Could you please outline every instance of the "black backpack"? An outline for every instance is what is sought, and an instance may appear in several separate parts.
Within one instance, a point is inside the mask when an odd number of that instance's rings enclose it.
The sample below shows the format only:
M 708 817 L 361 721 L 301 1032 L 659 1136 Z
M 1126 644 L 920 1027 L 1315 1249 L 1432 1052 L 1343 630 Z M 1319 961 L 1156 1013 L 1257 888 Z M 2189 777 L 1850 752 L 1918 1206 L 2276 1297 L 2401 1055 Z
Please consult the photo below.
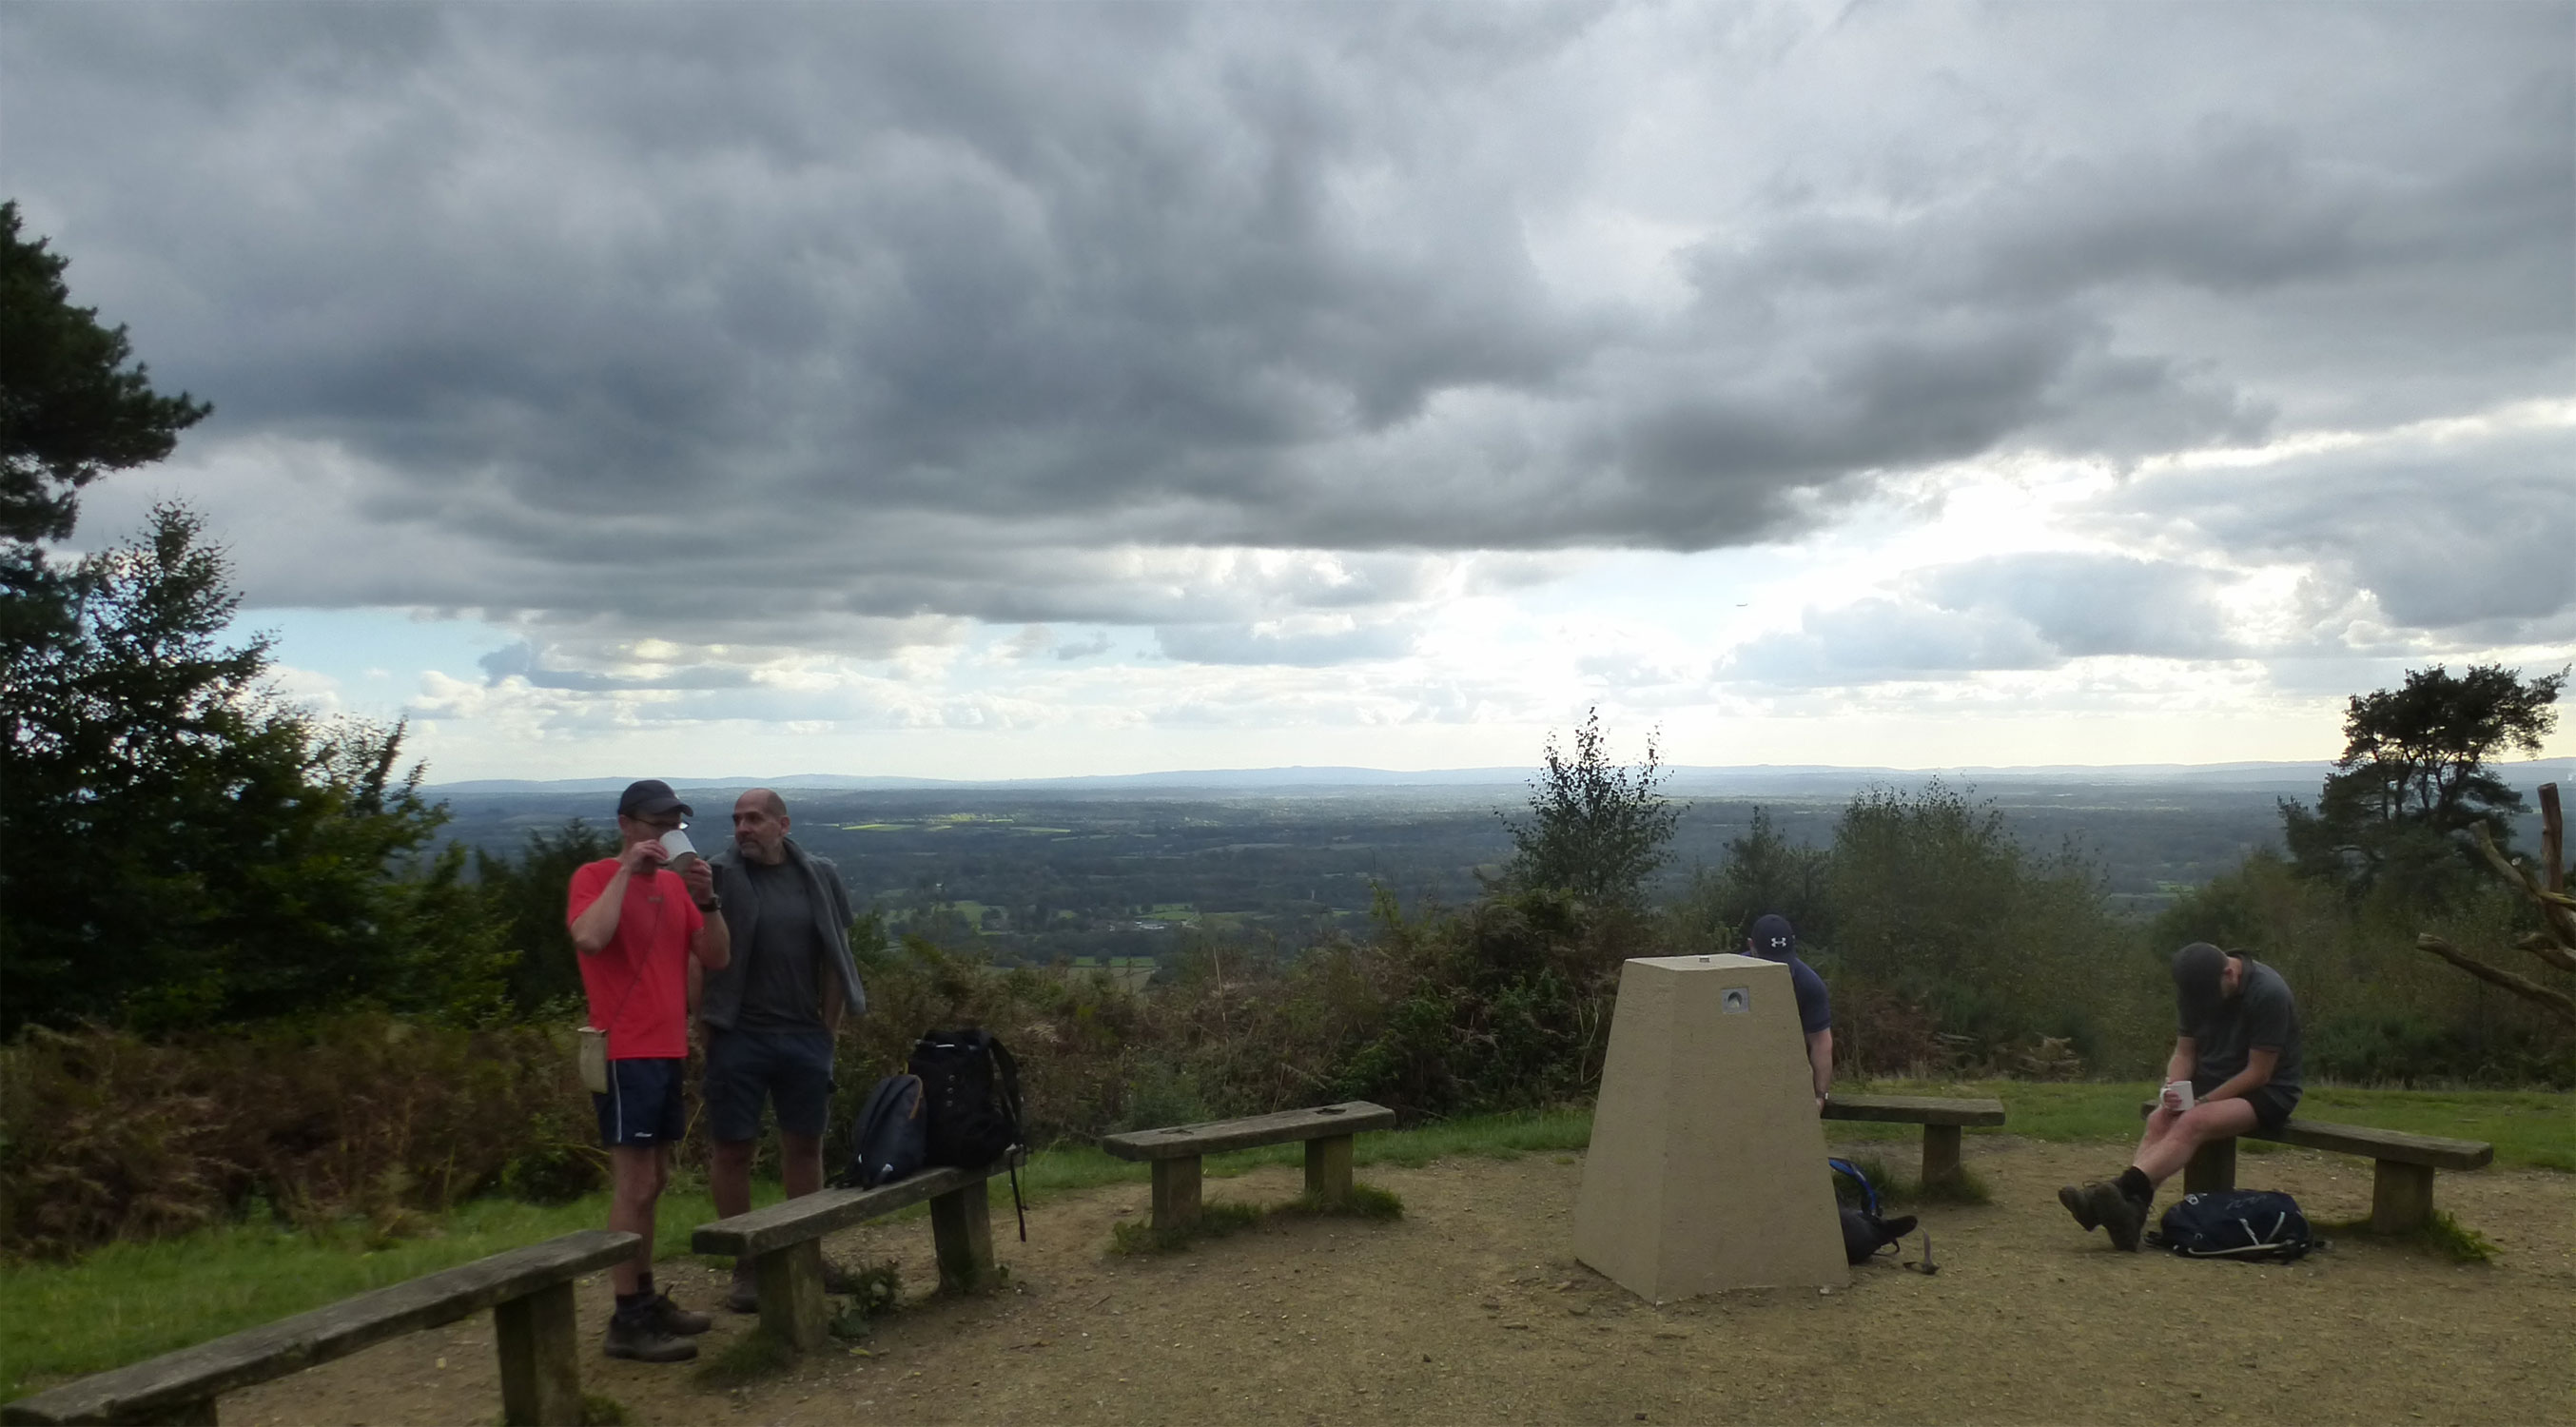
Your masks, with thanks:
M 1867 1261 L 1886 1247 L 1895 1244 L 1916 1226 L 1917 1220 L 1912 1216 L 1902 1216 L 1894 1220 L 1882 1219 L 1875 1190 L 1858 1166 L 1846 1160 L 1835 1158 L 1828 1161 L 1831 1169 L 1848 1177 L 1857 1186 L 1861 1201 L 1859 1205 L 1838 1204 L 1841 1232 L 1848 1263 L 1857 1265 Z
M 1016 1061 L 999 1040 L 984 1030 L 970 1027 L 955 1031 L 932 1031 L 915 1042 L 908 1068 L 922 1083 L 926 1123 L 926 1164 L 982 1170 L 1022 1145 L 1022 1101 Z M 1014 1163 L 1010 1169 L 1015 1206 L 1020 1211 L 1020 1237 L 1026 1240 L 1025 1219 Z
M 2293 1198 L 2284 1192 L 2252 1190 L 2228 1190 L 2188 1195 L 2167 1209 L 2156 1232 L 2147 1240 L 2184 1257 L 2289 1262 L 2322 1245 Z
M 909 1177 L 925 1167 L 927 1148 L 923 1082 L 914 1074 L 889 1075 L 875 1086 L 855 1119 L 850 1161 L 833 1183 L 838 1187 L 876 1188 Z

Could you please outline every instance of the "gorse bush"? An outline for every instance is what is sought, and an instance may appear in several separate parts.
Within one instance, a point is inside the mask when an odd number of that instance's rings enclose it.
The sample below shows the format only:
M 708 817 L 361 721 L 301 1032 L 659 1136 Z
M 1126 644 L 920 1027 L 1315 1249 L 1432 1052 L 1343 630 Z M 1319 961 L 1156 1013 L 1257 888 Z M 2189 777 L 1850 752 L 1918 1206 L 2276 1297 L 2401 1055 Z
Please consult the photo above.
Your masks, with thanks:
M 605 1183 L 588 1100 L 578 1083 L 567 1038 L 531 1028 L 472 1030 L 375 1014 L 152 1043 L 120 1030 L 32 1031 L 0 1056 L 0 1249 L 14 1255 L 62 1256 L 111 1239 L 160 1237 L 264 1206 L 283 1220 L 312 1224 L 359 1214 L 391 1233 L 413 1213 L 442 1209 L 473 1195 L 510 1189 L 530 1197 L 573 1197 Z

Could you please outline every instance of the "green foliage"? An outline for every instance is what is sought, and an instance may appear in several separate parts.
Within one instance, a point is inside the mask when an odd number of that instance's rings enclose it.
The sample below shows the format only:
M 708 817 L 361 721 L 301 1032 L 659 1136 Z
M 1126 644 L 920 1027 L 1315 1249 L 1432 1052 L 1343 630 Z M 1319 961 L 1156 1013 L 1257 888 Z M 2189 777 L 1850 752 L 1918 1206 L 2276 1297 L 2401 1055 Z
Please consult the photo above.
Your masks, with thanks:
M 1797 845 L 1781 835 L 1767 811 L 1756 806 L 1747 835 L 1725 843 L 1725 859 L 1717 869 L 1698 869 L 1672 911 L 1680 937 L 1723 951 L 1740 952 L 1754 918 L 1774 912 L 1787 918 L 1807 945 L 1832 946 L 1835 940 L 1834 904 L 1830 895 L 1831 856 L 1828 850 Z
M 48 589 L 50 637 L 0 648 L 0 846 L 48 849 L 48 856 L 0 858 L 0 951 L 11 985 L 0 1028 L 94 1018 L 156 1031 L 341 1007 L 359 1001 L 475 1019 L 499 1008 L 508 958 L 462 878 L 462 853 L 425 853 L 444 815 L 419 797 L 419 768 L 397 773 L 403 729 L 325 723 L 262 692 L 270 655 L 264 638 L 226 649 L 216 642 L 237 606 L 221 553 L 203 543 L 200 517 L 165 504 L 142 537 L 95 555 Z
M 1226 1237 L 1258 1226 L 1269 1216 L 1261 1206 L 1243 1201 L 1221 1200 L 1202 1203 L 1200 1216 L 1191 1224 L 1180 1226 L 1158 1226 L 1142 1221 L 1123 1221 L 1112 1225 L 1110 1252 L 1122 1255 L 1181 1252 L 1204 1240 Z
M 2400 688 L 2351 697 L 2344 726 L 2347 743 L 2312 812 L 2294 800 L 2282 802 L 2285 837 L 2302 875 L 2333 881 L 2357 896 L 2389 884 L 2416 902 L 2440 903 L 2453 895 L 2475 867 L 2462 836 L 2482 824 L 2501 846 L 2511 838 L 2510 813 L 2521 810 L 2522 797 L 2487 770 L 2487 761 L 2513 749 L 2536 755 L 2556 723 L 2555 705 L 2569 671 L 2527 679 L 2500 665 L 2473 666 L 2459 677 L 2438 666 L 2408 671 Z
M 1835 989 L 1837 1057 L 1862 1070 L 2014 1068 L 2047 1038 L 2063 1039 L 2085 1061 L 2119 1063 L 2153 1053 L 2139 1044 L 2140 1000 L 2151 971 L 2136 957 L 2134 934 L 2107 916 L 2098 868 L 2071 848 L 2049 857 L 2028 854 L 2004 830 L 2001 814 L 1934 780 L 1915 793 L 1876 789 L 1853 798 L 1837 827 L 1827 883 L 1833 907 L 1834 941 L 1806 954 Z
M 102 473 L 158 461 L 172 451 L 178 434 L 212 410 L 182 394 L 168 398 L 153 391 L 145 365 L 126 365 L 131 354 L 125 327 L 101 327 L 95 309 L 75 307 L 63 278 L 68 259 L 49 251 L 48 240 L 23 238 L 18 204 L 0 201 L 0 541 L 29 542 L 66 538 L 76 525 L 78 490 Z
M 1546 744 L 1543 771 L 1531 790 L 1527 821 L 1505 820 L 1516 851 L 1506 869 L 1506 881 L 1522 889 L 1557 892 L 1595 908 L 1633 910 L 1640 906 L 1646 879 L 1668 860 L 1668 847 L 1681 807 L 1665 802 L 1656 791 L 1664 777 L 1654 736 L 1649 736 L 1643 761 L 1633 769 L 1610 761 L 1596 708 L 1576 731 L 1570 758 L 1552 734 Z
M 837 1337 L 864 1337 L 867 1324 L 898 1311 L 902 1301 L 902 1287 L 899 1262 L 890 1259 L 851 1270 L 837 1270 L 827 1264 L 826 1290 L 846 1298 L 831 1327 Z
M 155 1043 L 100 1027 L 69 1034 L 37 1029 L 0 1053 L 0 1253 L 60 1258 L 115 1239 L 153 1239 L 227 1220 L 255 1203 L 294 1223 L 316 1227 L 356 1215 L 386 1238 L 408 1230 L 414 1217 L 508 1185 L 561 1198 L 596 1188 L 605 1176 L 586 1097 L 576 1081 L 570 1047 L 546 1032 L 521 1028 L 474 1030 L 367 1014 Z
M 615 854 L 619 843 L 613 830 L 575 818 L 557 829 L 528 832 L 515 859 L 477 849 L 472 859 L 484 917 L 497 926 L 511 959 L 507 995 L 511 1007 L 524 1017 L 570 1010 L 581 1003 L 584 988 L 566 925 L 567 889 L 574 873 L 580 866 Z

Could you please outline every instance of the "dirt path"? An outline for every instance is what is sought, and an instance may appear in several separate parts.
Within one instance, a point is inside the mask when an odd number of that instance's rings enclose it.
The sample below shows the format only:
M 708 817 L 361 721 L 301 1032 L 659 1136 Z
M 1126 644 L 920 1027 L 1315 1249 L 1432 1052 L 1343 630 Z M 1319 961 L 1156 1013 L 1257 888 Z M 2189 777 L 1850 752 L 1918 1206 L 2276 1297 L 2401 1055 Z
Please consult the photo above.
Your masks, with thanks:
M 2576 1179 L 2532 1170 L 2441 1176 L 2440 1203 L 2500 1246 L 2496 1264 L 2470 1267 L 2356 1239 L 2291 1267 L 2181 1262 L 2153 1252 L 2121 1256 L 2075 1228 L 2053 1201 L 2055 1185 L 2117 1167 L 2116 1149 L 1972 1138 L 1970 1160 L 1996 1189 L 1992 1205 L 1927 1213 L 1940 1274 L 1927 1278 L 1882 1262 L 1856 1270 L 1848 1290 L 1733 1294 L 1653 1309 L 1572 1261 L 1569 1222 L 1581 1170 L 1571 1157 L 1456 1161 L 1363 1173 L 1405 1198 L 1401 1223 L 1288 1222 L 1167 1257 L 1107 1255 L 1109 1225 L 1145 1211 L 1142 1184 L 1066 1196 L 1031 1214 L 1028 1245 L 1008 1238 L 1006 1201 L 994 1227 L 1013 1285 L 984 1300 L 921 1302 L 879 1327 L 864 1358 L 833 1351 L 748 1390 L 704 1391 L 689 1371 L 587 1358 L 585 1385 L 620 1400 L 637 1423 L 1251 1423 L 2018 1422 L 2515 1423 L 2576 1419 Z M 488 1321 L 421 1335 L 224 1400 L 228 1424 L 488 1422 L 498 1402 Z M 2371 1166 L 2349 1157 L 2288 1150 L 2244 1159 L 2244 1183 L 2290 1190 L 2319 1221 L 2366 1214 Z M 836 1235 L 829 1252 L 844 1263 L 899 1258 L 907 1285 L 934 1281 L 926 1225 L 912 1221 Z M 1297 1188 L 1291 1170 L 1209 1182 L 1211 1198 L 1285 1199 Z M 663 1267 L 685 1304 L 712 1304 L 723 1271 L 683 1260 Z M 584 1285 L 584 1334 L 595 1335 L 608 1307 L 604 1282 Z M 722 1314 L 710 1350 L 752 1321 Z

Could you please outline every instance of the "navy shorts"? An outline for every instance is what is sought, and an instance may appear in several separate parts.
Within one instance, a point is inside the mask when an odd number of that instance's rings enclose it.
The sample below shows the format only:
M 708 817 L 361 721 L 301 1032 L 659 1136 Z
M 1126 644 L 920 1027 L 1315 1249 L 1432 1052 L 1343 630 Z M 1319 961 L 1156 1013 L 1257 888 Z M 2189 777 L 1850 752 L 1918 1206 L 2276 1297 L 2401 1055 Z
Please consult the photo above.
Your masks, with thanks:
M 682 1093 L 685 1061 L 678 1059 L 616 1059 L 609 1062 L 610 1091 L 593 1095 L 603 1145 L 643 1147 L 678 1144 L 685 1132 L 685 1120 Z
M 2243 1097 L 2253 1108 L 2257 1116 L 2258 1129 L 2267 1134 L 2277 1132 L 2291 1116 L 2300 1097 L 2301 1092 L 2268 1084 L 2254 1088 Z M 2223 1081 L 2215 1078 L 2194 1076 L 2194 1095 L 2202 1098 Z
M 832 1036 L 823 1030 L 777 1032 L 709 1029 L 704 1092 L 711 1139 L 739 1143 L 759 1137 L 764 1101 L 774 1101 L 781 1133 L 807 1137 L 822 1136 L 834 1087 Z

